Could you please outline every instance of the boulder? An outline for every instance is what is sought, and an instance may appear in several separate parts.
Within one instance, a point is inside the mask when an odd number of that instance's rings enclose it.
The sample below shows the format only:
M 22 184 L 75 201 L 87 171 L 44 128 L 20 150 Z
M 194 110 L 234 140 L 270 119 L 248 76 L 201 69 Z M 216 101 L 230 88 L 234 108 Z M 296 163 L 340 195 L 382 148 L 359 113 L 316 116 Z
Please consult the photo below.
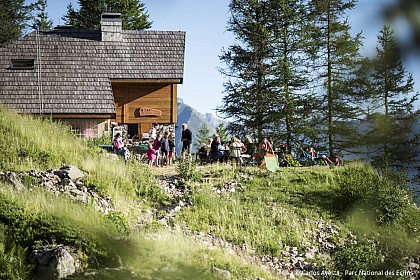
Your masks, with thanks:
M 211 269 L 211 273 L 214 278 L 219 279 L 228 280 L 232 279 L 231 273 L 227 270 L 221 269 L 214 266 L 212 266 Z
M 74 166 L 62 166 L 60 169 L 60 170 L 53 172 L 62 179 L 67 178 L 69 178 L 71 181 L 76 182 L 85 177 L 85 174 L 81 170 Z
M 21 191 L 25 189 L 25 187 L 22 183 L 20 179 L 15 172 L 7 172 L 6 173 L 2 173 L 2 180 L 5 182 L 12 184 L 16 190 Z
M 67 250 L 64 246 L 60 245 L 55 248 L 51 249 L 47 249 L 35 250 L 30 253 L 26 259 L 27 263 L 35 265 L 35 269 L 32 273 L 32 279 L 62 279 L 75 273 L 76 271 L 76 264 L 75 260 L 71 254 Z

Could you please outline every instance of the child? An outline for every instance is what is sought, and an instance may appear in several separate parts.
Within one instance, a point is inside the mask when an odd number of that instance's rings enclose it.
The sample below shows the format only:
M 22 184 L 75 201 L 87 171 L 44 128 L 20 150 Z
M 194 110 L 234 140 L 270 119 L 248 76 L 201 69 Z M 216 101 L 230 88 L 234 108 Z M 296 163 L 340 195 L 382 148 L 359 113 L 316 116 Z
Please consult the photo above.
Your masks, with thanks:
M 148 166 L 151 167 L 152 167 L 154 162 L 156 158 L 156 150 L 153 149 L 153 144 L 151 143 L 149 143 L 149 148 L 147 152 L 148 162 Z
M 157 167 L 160 167 L 161 148 L 161 145 L 162 135 L 159 133 L 158 132 L 156 137 L 157 137 L 153 142 L 153 148 L 156 152 L 156 157 L 155 162 Z

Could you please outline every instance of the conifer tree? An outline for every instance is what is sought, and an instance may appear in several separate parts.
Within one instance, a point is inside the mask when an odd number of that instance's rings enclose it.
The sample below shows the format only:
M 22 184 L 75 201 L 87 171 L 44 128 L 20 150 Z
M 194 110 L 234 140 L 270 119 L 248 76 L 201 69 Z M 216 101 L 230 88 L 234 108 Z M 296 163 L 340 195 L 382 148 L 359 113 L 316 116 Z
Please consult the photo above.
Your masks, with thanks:
M 194 138 L 196 139 L 195 146 L 197 149 L 206 144 L 208 140 L 210 131 L 205 122 L 203 122 L 202 126 L 201 126 L 199 131 L 197 137 Z
M 0 10 L 0 46 L 4 46 L 9 43 L 13 41 L 18 39 L 22 34 L 30 17 L 30 13 L 34 5 L 25 5 L 25 0 L 3 0 Z
M 228 141 L 229 139 L 229 135 L 224 125 L 224 123 L 220 123 L 216 129 L 216 135 L 217 133 L 220 137 L 222 141 Z
M 273 100 L 278 110 L 273 112 L 272 116 L 273 130 L 271 134 L 276 140 L 285 141 L 290 152 L 296 141 L 300 142 L 312 137 L 314 134 L 311 124 L 311 113 L 317 106 L 316 102 L 308 86 L 311 82 L 311 77 L 309 72 L 311 60 L 308 54 L 309 50 L 308 41 L 306 37 L 307 33 L 307 0 L 277 0 L 275 1 L 270 1 L 269 29 L 273 36 L 272 45 L 273 53 L 272 68 L 274 71 L 273 83 L 271 88 L 275 93 L 277 97 Z
M 53 22 L 49 17 L 47 12 L 46 11 L 47 4 L 47 0 L 37 0 L 39 1 L 35 4 L 34 9 L 36 12 L 36 14 L 32 21 L 31 28 L 36 30 L 39 29 L 43 29 L 50 28 L 53 26 Z
M 236 38 L 237 42 L 222 51 L 220 58 L 228 67 L 220 71 L 229 79 L 224 85 L 225 93 L 223 100 L 223 105 L 217 109 L 221 113 L 226 117 L 232 119 L 233 126 L 236 126 L 248 131 L 251 135 L 261 138 L 263 134 L 264 130 L 268 128 L 271 121 L 271 113 L 275 108 L 273 100 L 275 96 L 269 88 L 272 71 L 269 64 L 269 60 L 272 56 L 271 43 L 271 35 L 267 27 L 269 5 L 267 0 L 232 0 L 229 5 L 230 17 L 227 30 L 232 32 Z
M 372 82 L 372 93 L 370 96 L 370 103 L 375 105 L 376 112 L 367 117 L 370 124 L 365 140 L 367 145 L 372 149 L 373 160 L 377 165 L 403 167 L 415 161 L 419 150 L 419 134 L 416 135 L 413 130 L 415 122 L 419 120 L 420 110 L 415 108 L 415 102 L 419 99 L 419 94 L 413 92 L 414 84 L 412 75 L 407 73 L 403 65 L 398 51 L 397 44 L 392 31 L 389 26 L 384 26 L 378 37 L 377 56 L 372 62 L 373 72 L 371 76 Z
M 359 118 L 360 114 L 357 104 L 355 103 L 358 92 L 354 92 L 354 88 L 348 86 L 353 79 L 357 79 L 357 71 L 363 58 L 359 54 L 359 49 L 361 46 L 361 35 L 360 33 L 353 37 L 350 34 L 350 27 L 347 20 L 344 16 L 346 11 L 354 8 L 357 0 L 312 0 L 310 12 L 312 28 L 310 32 L 311 36 L 312 51 L 316 64 L 314 72 L 320 73 L 319 78 L 321 90 L 320 99 L 322 105 L 318 113 L 319 123 L 317 129 L 320 133 L 328 147 L 329 152 L 332 154 L 339 150 L 344 149 L 351 144 L 347 137 L 356 131 L 350 120 Z
M 141 30 L 150 28 L 152 23 L 148 20 L 149 16 L 144 4 L 139 0 L 77 0 L 80 7 L 80 9 L 76 11 L 71 3 L 67 6 L 67 14 L 63 18 L 66 23 L 80 29 L 99 29 L 100 27 L 101 14 L 105 12 L 117 12 L 122 14 L 122 19 L 123 29 L 128 30 Z

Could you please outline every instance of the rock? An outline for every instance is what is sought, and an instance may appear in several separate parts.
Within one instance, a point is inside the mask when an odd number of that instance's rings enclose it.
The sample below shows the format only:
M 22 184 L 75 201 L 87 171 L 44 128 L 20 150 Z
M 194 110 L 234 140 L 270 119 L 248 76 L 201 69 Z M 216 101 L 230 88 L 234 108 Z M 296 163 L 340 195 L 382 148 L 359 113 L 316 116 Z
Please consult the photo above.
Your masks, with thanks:
M 64 166 L 60 168 L 60 170 L 61 172 L 67 175 L 67 176 L 71 181 L 76 182 L 85 177 L 85 174 L 81 170 L 74 166 Z M 61 175 L 60 178 L 62 178 Z
M 412 262 L 410 263 L 409 264 L 409 268 L 414 269 L 419 269 L 420 267 L 420 265 L 416 263 Z
M 24 185 L 22 183 L 19 177 L 13 172 L 7 172 L 3 174 L 2 173 L 3 180 L 8 183 L 12 184 L 15 189 L 19 191 L 26 189 Z
M 27 263 L 35 265 L 35 268 L 31 275 L 36 279 L 62 279 L 74 274 L 76 271 L 76 262 L 72 255 L 70 254 L 64 246 L 61 245 L 53 249 L 49 249 L 35 250 L 30 253 L 26 259 Z
M 210 270 L 211 270 L 212 277 L 213 276 L 217 278 L 215 279 L 224 279 L 228 280 L 232 279 L 231 273 L 228 270 L 220 269 L 214 266 L 212 266 Z

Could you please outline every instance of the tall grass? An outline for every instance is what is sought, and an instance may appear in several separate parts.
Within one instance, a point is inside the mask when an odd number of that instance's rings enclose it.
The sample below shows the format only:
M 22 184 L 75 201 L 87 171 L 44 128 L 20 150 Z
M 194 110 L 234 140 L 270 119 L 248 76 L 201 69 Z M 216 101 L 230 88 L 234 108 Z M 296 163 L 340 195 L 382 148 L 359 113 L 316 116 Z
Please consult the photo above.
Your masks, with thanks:
M 201 190 L 196 192 L 193 197 L 194 207 L 183 212 L 182 217 L 193 230 L 209 232 L 235 244 L 245 244 L 260 254 L 266 254 L 279 257 L 286 246 L 296 246 L 302 249 L 315 245 L 317 222 L 321 218 L 320 211 L 315 211 L 308 207 L 304 207 L 299 201 L 304 195 L 311 181 L 319 182 L 315 189 L 335 188 L 329 174 L 333 172 L 326 169 L 324 174 L 318 173 L 313 175 L 317 180 L 303 176 L 300 170 L 296 169 L 294 173 L 280 174 L 270 174 L 257 170 L 251 171 L 252 179 L 240 179 L 242 175 L 238 175 L 239 170 L 230 168 L 218 168 L 212 170 L 220 180 L 219 188 L 236 177 L 238 182 L 241 186 L 233 193 L 229 193 L 220 196 L 212 191 L 213 184 L 201 185 Z
M 262 275 L 269 279 L 269 274 L 257 268 L 243 263 L 233 256 L 226 256 L 226 252 L 209 250 L 177 233 L 157 231 L 156 227 L 147 227 L 151 231 L 131 230 L 128 236 L 120 232 L 115 221 L 96 211 L 90 206 L 77 203 L 65 197 L 56 197 L 42 189 L 34 188 L 18 192 L 8 185 L 0 184 L 1 224 L 7 224 L 7 231 L 12 241 L 24 247 L 34 247 L 58 242 L 77 246 L 81 253 L 102 266 L 112 266 L 117 265 L 116 255 L 120 256 L 124 265 L 143 276 L 158 277 L 165 279 L 206 279 L 212 276 L 204 272 L 213 264 L 242 274 L 246 271 L 250 275 Z M 100 154 L 99 150 L 83 140 L 73 136 L 69 129 L 48 119 L 35 118 L 19 115 L 0 107 L 0 132 L 3 136 L 0 142 L 0 148 L 5 152 L 0 155 L 0 171 L 21 171 L 55 169 L 64 164 L 77 166 L 88 175 L 84 179 L 85 187 L 100 193 L 104 196 L 109 196 L 118 212 L 123 214 L 122 219 L 127 218 L 130 224 L 134 225 L 142 212 L 167 203 L 171 198 L 164 194 L 157 186 L 157 182 L 146 166 L 131 161 L 127 166 L 122 160 L 113 160 Z

